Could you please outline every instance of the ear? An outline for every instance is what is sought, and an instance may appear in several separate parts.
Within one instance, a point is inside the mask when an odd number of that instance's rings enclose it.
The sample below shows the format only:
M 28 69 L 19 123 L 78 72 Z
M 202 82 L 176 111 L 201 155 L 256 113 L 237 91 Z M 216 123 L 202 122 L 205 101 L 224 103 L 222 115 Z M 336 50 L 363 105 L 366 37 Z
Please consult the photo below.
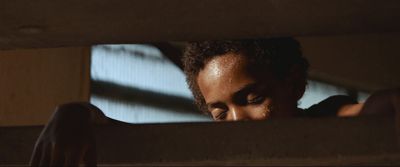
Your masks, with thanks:
M 294 98 L 299 101 L 304 94 L 306 88 L 307 80 L 306 75 L 299 65 L 295 65 L 293 66 L 292 66 L 286 79 L 287 84 L 289 84 L 293 92 Z

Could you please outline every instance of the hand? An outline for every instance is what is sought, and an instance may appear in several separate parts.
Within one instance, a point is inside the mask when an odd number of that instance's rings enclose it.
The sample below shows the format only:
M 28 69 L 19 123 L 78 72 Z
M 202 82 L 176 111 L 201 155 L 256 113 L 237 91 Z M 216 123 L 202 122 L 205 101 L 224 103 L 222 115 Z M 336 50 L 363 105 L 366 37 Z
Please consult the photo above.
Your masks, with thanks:
M 391 115 L 400 114 L 400 89 L 388 89 L 390 90 L 385 90 L 376 92 L 369 97 L 364 104 L 363 108 L 360 113 L 360 115 Z
M 90 166 L 96 166 L 96 149 L 93 125 L 96 123 L 104 123 L 108 121 L 100 109 L 88 103 L 82 102 L 63 104 L 57 107 L 50 120 L 43 130 L 36 143 L 31 160 L 31 166 L 77 166 L 81 165 Z

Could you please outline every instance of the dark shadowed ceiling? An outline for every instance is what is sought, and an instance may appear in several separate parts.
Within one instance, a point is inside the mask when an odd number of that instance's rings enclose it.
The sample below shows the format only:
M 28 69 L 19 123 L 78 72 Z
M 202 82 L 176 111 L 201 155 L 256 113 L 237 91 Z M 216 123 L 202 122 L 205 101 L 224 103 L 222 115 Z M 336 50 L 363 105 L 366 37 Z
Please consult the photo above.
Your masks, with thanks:
M 175 40 L 173 41 L 208 39 L 261 37 L 288 35 L 326 35 L 379 32 L 391 32 L 400 30 L 400 2 L 396 0 L 332 0 L 328 1 L 314 0 L 169 0 L 117 0 L 113 1 L 73 0 L 56 1 L 52 0 L 37 0 L 33 1 L 21 0 L 1 0 L 0 5 L 0 48 L 16 48 L 66 46 L 87 45 L 101 43 L 120 43 Z
M 327 1 L 317 0 L 164 0 L 116 0 L 112 1 L 76 0 L 38 0 L 34 1 L 22 0 L 0 0 L 0 49 L 11 49 L 70 46 L 88 46 L 93 44 L 112 43 L 127 43 L 165 41 L 179 41 L 213 39 L 265 37 L 286 36 L 339 36 L 365 34 L 378 34 L 400 32 L 400 1 L 394 0 L 331 0 Z M 387 69 L 382 68 L 375 77 L 365 78 L 357 80 L 353 79 L 356 74 L 347 76 L 346 72 L 331 74 L 335 69 L 326 70 L 323 63 L 340 65 L 340 59 L 336 62 L 319 60 L 323 54 L 311 60 L 319 64 L 314 76 L 322 76 L 331 80 L 348 82 L 352 86 L 362 85 L 363 89 L 372 90 L 392 86 L 400 85 L 400 81 L 397 76 L 400 73 L 391 67 Z M 389 76 L 390 84 L 380 84 L 379 72 Z M 305 39 L 307 45 L 316 46 L 319 42 Z M 391 58 L 386 61 L 391 62 L 399 59 Z M 395 40 L 396 46 L 400 47 L 399 40 Z M 374 63 L 374 58 L 364 66 L 369 67 L 368 63 Z M 368 86 L 365 82 L 373 82 L 372 86 Z M 339 71 L 353 70 L 348 67 Z

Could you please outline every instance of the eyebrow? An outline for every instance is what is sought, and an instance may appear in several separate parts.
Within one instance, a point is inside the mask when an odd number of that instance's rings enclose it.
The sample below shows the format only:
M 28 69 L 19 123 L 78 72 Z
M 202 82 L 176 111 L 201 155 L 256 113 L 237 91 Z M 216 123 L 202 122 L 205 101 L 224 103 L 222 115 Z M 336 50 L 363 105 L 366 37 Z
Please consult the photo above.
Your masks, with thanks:
M 217 102 L 213 102 L 205 104 L 207 105 L 207 109 L 209 110 L 213 108 L 223 108 L 226 106 L 222 103 L 224 102 L 218 102 L 220 101 Z
M 256 83 L 250 83 L 238 89 L 238 90 L 234 92 L 232 96 L 234 101 L 238 101 L 239 98 L 256 89 L 258 84 Z M 210 108 L 223 108 L 224 105 L 223 102 L 217 101 L 218 102 L 214 102 L 206 103 L 207 108 L 210 110 Z

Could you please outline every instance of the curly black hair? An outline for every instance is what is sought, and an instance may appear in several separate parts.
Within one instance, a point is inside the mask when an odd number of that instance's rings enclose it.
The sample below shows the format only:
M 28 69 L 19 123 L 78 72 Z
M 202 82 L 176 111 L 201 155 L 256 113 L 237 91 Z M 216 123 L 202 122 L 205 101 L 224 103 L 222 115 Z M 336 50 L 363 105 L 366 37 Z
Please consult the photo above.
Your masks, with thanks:
M 182 60 L 184 68 L 184 72 L 186 75 L 187 82 L 194 96 L 196 104 L 202 112 L 206 112 L 207 109 L 204 98 L 201 93 L 197 81 L 197 77 L 199 73 L 212 58 L 229 53 L 244 53 L 243 55 L 247 57 L 251 66 L 255 68 L 258 73 L 263 72 L 262 70 L 266 70 L 271 71 L 277 79 L 283 79 L 288 75 L 293 66 L 298 66 L 298 68 L 304 76 L 304 82 L 305 84 L 309 65 L 307 60 L 302 55 L 302 54 L 299 42 L 293 38 L 289 37 L 285 37 L 283 38 L 255 39 L 233 40 L 217 40 L 194 42 L 188 42 Z

